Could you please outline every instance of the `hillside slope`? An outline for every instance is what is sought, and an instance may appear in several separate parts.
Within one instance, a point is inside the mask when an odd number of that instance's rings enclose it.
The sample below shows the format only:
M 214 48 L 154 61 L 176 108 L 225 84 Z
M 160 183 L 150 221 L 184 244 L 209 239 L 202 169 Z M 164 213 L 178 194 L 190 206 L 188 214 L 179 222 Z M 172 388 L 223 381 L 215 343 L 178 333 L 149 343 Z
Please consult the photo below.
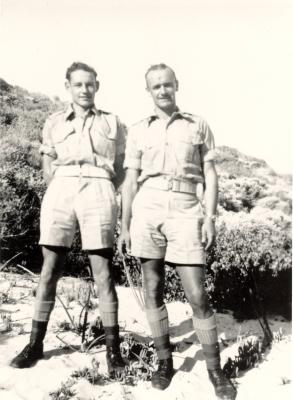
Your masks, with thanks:
M 214 305 L 219 308 L 240 309 L 240 303 L 245 303 L 242 311 L 251 308 L 249 287 L 251 280 L 248 272 L 255 269 L 265 299 L 273 310 L 278 303 L 280 311 L 288 316 L 291 312 L 291 217 L 292 211 L 291 188 L 291 177 L 277 174 L 263 161 L 242 153 L 238 150 L 223 146 L 217 149 L 216 165 L 219 176 L 219 216 L 217 224 L 217 243 L 208 255 L 209 279 L 208 277 L 209 293 L 214 299 Z M 40 203 L 45 189 L 40 166 L 41 162 L 38 152 L 43 124 L 49 114 L 65 106 L 59 100 L 53 101 L 41 94 L 33 94 L 0 79 L 0 227 L 2 263 L 17 255 L 17 262 L 35 271 L 39 270 L 42 260 L 38 244 Z M 77 235 L 67 261 L 67 270 L 69 274 L 79 275 L 86 270 L 88 263 L 86 256 L 80 250 L 80 239 Z M 184 298 L 182 289 L 175 279 L 174 272 L 169 271 L 167 275 L 167 294 L 169 300 Z M 125 282 L 125 277 L 119 256 L 115 253 L 114 262 L 117 282 Z M 278 302 L 273 300 L 271 293 L 279 293 Z M 134 275 L 140 269 L 136 266 L 133 270 Z M 228 286 L 229 281 L 233 282 L 232 288 Z

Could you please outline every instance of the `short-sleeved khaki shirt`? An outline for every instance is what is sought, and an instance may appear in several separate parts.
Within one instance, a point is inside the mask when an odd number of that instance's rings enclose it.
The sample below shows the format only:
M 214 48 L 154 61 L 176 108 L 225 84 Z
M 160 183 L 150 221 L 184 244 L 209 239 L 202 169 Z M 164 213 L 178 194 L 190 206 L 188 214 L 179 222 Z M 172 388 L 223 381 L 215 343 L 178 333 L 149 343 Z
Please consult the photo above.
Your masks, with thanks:
M 141 121 L 130 128 L 128 132 L 124 165 L 125 168 L 129 168 L 136 169 L 141 171 L 138 181 L 142 182 L 151 177 L 163 174 L 169 175 L 176 179 L 187 180 L 194 182 L 204 182 L 202 166 L 204 162 L 213 160 L 215 156 L 214 152 L 215 146 L 213 135 L 208 125 L 202 118 L 192 114 L 176 111 L 169 120 L 160 119 L 157 115 L 153 115 Z
M 89 164 L 106 170 L 111 176 L 115 176 L 114 167 L 114 163 L 117 157 L 125 152 L 125 134 L 123 126 L 115 115 L 99 110 L 93 107 L 89 111 L 85 117 L 80 117 L 75 115 L 73 108 L 70 106 L 65 110 L 53 114 L 47 119 L 43 129 L 43 141 L 40 150 L 40 154 L 45 154 L 53 158 L 52 169 L 52 173 L 60 166 L 80 165 Z

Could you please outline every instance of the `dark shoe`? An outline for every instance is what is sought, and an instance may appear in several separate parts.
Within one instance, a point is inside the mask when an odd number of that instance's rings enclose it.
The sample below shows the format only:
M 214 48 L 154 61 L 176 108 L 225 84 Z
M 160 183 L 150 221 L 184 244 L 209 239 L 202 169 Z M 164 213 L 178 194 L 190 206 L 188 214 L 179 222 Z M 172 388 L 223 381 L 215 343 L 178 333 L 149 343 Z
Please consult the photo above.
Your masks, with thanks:
M 35 364 L 38 360 L 43 358 L 43 344 L 33 345 L 29 343 L 22 351 L 22 352 L 15 357 L 10 363 L 10 367 L 11 366 L 15 368 L 28 368 Z
M 236 397 L 237 392 L 235 388 L 232 384 L 230 380 L 224 375 L 223 371 L 219 368 L 215 370 L 208 370 L 209 377 L 215 389 L 216 396 L 220 399 L 223 400 L 234 400 Z
M 157 389 L 161 390 L 165 390 L 170 384 L 174 373 L 173 366 L 173 362 L 172 358 L 170 358 L 163 360 L 159 360 L 159 363 L 158 370 L 153 374 L 152 379 L 152 386 Z
M 106 362 L 107 360 L 108 371 L 110 378 L 114 378 L 119 377 L 120 373 L 124 370 L 126 365 L 121 355 L 119 347 L 107 347 L 106 354 Z

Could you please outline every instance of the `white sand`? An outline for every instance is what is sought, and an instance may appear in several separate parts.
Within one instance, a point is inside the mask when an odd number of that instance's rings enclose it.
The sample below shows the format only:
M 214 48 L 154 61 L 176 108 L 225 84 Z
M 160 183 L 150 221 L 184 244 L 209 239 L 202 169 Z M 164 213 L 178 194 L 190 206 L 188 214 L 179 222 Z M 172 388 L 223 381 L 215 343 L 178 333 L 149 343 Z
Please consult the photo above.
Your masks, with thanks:
M 14 304 L 10 304 L 5 301 L 0 304 L 0 359 L 0 400 L 51 400 L 49 393 L 56 390 L 67 381 L 73 371 L 87 366 L 91 368 L 93 360 L 99 363 L 99 372 L 106 375 L 105 351 L 92 350 L 88 353 L 63 349 L 63 344 L 56 338 L 58 321 L 68 321 L 65 311 L 58 300 L 52 314 L 45 342 L 45 358 L 29 369 L 14 369 L 9 366 L 9 361 L 28 343 L 34 300 L 30 289 L 36 285 L 23 276 L 4 273 L 0 273 L 0 294 L 8 293 L 8 300 L 15 300 Z M 76 394 L 73 398 L 81 400 L 108 399 L 143 400 L 147 399 L 158 400 L 211 400 L 216 399 L 213 388 L 208 378 L 201 350 L 192 328 L 190 307 L 186 304 L 174 302 L 167 305 L 169 313 L 171 338 L 172 342 L 178 342 L 177 351 L 173 353 L 176 372 L 171 384 L 164 392 L 152 388 L 150 382 L 141 382 L 136 386 L 127 386 L 117 382 L 93 385 L 84 379 L 80 379 L 72 387 Z M 271 350 L 266 353 L 264 361 L 257 367 L 242 373 L 236 380 L 238 391 L 237 400 L 249 400 L 292 399 L 292 356 L 291 323 L 276 318 L 270 321 L 271 330 L 276 333 L 282 329 L 282 340 L 274 342 Z M 258 321 L 253 320 L 237 323 L 230 314 L 217 314 L 219 336 L 226 339 L 228 347 L 221 346 L 222 366 L 229 357 L 234 357 L 237 353 L 239 344 L 235 341 L 249 337 L 256 338 L 262 334 Z M 144 312 L 140 310 L 129 288 L 117 287 L 120 304 L 119 322 L 121 326 L 144 337 L 149 337 L 149 331 Z M 63 278 L 58 285 L 58 292 L 65 303 L 70 301 L 69 296 L 85 285 L 75 278 Z M 70 332 L 64 332 L 58 334 L 72 345 L 80 345 L 80 337 Z M 72 300 L 69 304 L 69 312 L 77 318 L 82 307 Z M 5 322 L 4 316 L 11 316 L 12 323 L 12 331 L 4 332 Z M 98 307 L 90 313 L 89 319 L 93 320 L 98 314 Z M 98 299 L 92 300 L 98 304 Z

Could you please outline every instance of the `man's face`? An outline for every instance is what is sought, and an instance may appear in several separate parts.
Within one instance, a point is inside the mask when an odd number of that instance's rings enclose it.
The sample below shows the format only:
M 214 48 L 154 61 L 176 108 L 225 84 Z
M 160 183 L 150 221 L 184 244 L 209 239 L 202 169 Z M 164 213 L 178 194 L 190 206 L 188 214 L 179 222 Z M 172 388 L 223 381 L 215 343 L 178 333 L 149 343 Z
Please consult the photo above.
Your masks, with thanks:
M 65 84 L 68 91 L 71 95 L 73 103 L 77 106 L 81 107 L 82 109 L 86 110 L 90 108 L 94 105 L 94 101 L 95 95 L 98 89 L 98 83 L 95 78 L 94 74 L 90 72 L 82 70 L 77 70 L 73 72 L 72 71 L 69 82 L 68 79 Z
M 147 76 L 147 89 L 151 95 L 154 102 L 155 106 L 164 111 L 173 111 L 176 107 L 176 97 L 175 95 L 178 88 L 178 83 L 172 71 L 168 69 L 156 70 L 150 71 Z

